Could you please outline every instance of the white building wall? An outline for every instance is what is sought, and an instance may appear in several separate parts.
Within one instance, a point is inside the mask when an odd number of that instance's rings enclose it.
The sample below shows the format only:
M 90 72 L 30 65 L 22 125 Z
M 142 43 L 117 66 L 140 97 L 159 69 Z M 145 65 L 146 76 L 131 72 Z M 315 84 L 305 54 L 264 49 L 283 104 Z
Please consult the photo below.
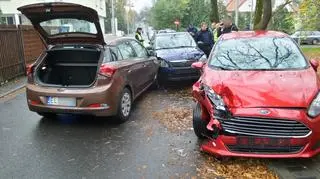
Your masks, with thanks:
M 17 9 L 18 7 L 30 4 L 48 2 L 65 2 L 74 3 L 89 7 L 96 10 L 99 16 L 99 18 L 101 26 L 102 31 L 104 32 L 104 25 L 106 14 L 105 0 L 1 0 L 0 3 L 0 10 L 1 8 L 3 14 L 6 15 L 11 15 L 16 18 L 15 19 L 16 25 L 17 23 L 19 18 L 14 14 L 20 14 L 20 13 Z M 23 23 L 28 23 L 22 19 Z

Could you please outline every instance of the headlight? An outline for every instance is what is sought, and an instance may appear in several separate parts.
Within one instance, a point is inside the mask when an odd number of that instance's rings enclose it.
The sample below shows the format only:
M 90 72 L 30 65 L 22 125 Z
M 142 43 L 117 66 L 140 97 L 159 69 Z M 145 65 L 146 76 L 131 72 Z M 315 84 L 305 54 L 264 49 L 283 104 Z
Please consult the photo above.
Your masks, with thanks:
M 200 59 L 199 60 L 199 61 L 204 62 L 205 62 L 207 61 L 207 57 L 205 53 L 204 55 L 202 55 Z
M 212 103 L 215 107 L 215 108 L 219 110 L 223 110 L 225 111 L 226 109 L 225 104 L 221 96 L 215 93 L 210 87 L 206 86 L 204 86 L 204 90 L 206 94 Z
M 169 67 L 169 64 L 164 60 L 160 60 L 160 67 Z
M 314 117 L 318 116 L 320 113 L 320 92 L 312 102 L 309 108 L 308 113 L 309 116 Z

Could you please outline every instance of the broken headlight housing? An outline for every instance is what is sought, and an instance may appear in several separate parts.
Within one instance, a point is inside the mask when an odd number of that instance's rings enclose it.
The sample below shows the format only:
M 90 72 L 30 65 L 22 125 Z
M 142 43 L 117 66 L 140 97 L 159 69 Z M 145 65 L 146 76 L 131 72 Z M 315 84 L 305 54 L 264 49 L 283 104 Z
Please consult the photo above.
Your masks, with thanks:
M 203 84 L 203 88 L 205 92 L 205 93 L 213 105 L 214 105 L 215 109 L 219 110 L 226 111 L 226 106 L 224 102 L 222 97 L 216 93 L 215 92 L 215 91 L 208 86 L 204 85 Z
M 320 93 L 318 93 L 316 97 L 312 102 L 308 110 L 308 115 L 311 117 L 315 117 L 319 115 L 320 113 Z

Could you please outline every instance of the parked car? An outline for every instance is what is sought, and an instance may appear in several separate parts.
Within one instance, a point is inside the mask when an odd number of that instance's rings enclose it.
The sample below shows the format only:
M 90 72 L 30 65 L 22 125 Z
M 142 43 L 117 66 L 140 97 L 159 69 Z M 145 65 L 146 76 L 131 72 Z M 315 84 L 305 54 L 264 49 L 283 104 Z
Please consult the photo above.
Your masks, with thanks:
M 220 37 L 211 54 L 207 63 L 197 62 L 191 65 L 195 68 L 203 71 L 202 77 L 193 85 L 193 96 L 196 101 L 193 110 L 193 126 L 195 134 L 200 138 L 209 138 L 209 142 L 201 146 L 204 151 L 220 156 L 259 157 L 275 158 L 312 157 L 320 152 L 320 97 L 319 88 L 320 80 L 317 74 L 318 62 L 314 60 L 308 61 L 304 56 L 299 48 L 287 34 L 272 31 L 258 32 L 246 31 L 226 34 Z
M 302 44 L 310 44 L 315 45 L 320 43 L 320 31 L 298 31 L 291 35 L 291 37 L 297 42 L 299 42 L 299 38 Z
M 157 34 L 152 42 L 152 49 L 160 62 L 159 76 L 159 80 L 163 82 L 168 81 L 193 80 L 197 79 L 201 76 L 199 70 L 191 68 L 191 64 L 200 60 L 206 60 L 206 56 L 203 51 L 200 50 L 192 37 L 189 33 L 185 32 L 178 32 L 174 33 Z
M 125 121 L 129 118 L 132 104 L 133 101 L 154 82 L 157 76 L 158 66 L 156 58 L 149 55 L 147 51 L 140 43 L 133 39 L 127 38 L 123 38 L 115 40 L 106 45 L 100 26 L 97 12 L 90 8 L 76 4 L 58 3 L 43 3 L 28 5 L 18 8 L 32 23 L 41 36 L 47 48 L 40 56 L 35 63 L 27 68 L 28 82 L 26 91 L 28 104 L 30 110 L 38 113 L 43 116 L 48 117 L 58 113 L 85 114 L 97 116 L 117 116 L 116 121 L 120 123 Z M 52 34 L 50 29 L 59 26 L 60 21 L 74 23 L 74 32 L 70 33 L 56 33 Z

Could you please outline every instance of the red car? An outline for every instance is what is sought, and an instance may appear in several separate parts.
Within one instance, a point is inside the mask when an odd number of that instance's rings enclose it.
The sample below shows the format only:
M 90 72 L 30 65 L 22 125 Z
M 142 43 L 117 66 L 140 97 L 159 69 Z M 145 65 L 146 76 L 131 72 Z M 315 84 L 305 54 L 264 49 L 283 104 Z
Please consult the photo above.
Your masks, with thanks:
M 202 76 L 193 86 L 193 96 L 196 102 L 193 109 L 193 125 L 195 134 L 200 138 L 208 138 L 209 140 L 201 146 L 202 150 L 221 157 L 225 156 L 244 157 L 279 158 L 306 158 L 314 156 L 320 152 L 320 95 L 319 90 L 320 82 L 316 72 L 319 64 L 314 60 L 308 61 L 304 56 L 294 40 L 284 33 L 269 31 L 261 31 L 259 32 L 238 32 L 223 35 L 216 44 L 206 63 L 198 62 L 191 64 L 194 68 L 202 70 Z

